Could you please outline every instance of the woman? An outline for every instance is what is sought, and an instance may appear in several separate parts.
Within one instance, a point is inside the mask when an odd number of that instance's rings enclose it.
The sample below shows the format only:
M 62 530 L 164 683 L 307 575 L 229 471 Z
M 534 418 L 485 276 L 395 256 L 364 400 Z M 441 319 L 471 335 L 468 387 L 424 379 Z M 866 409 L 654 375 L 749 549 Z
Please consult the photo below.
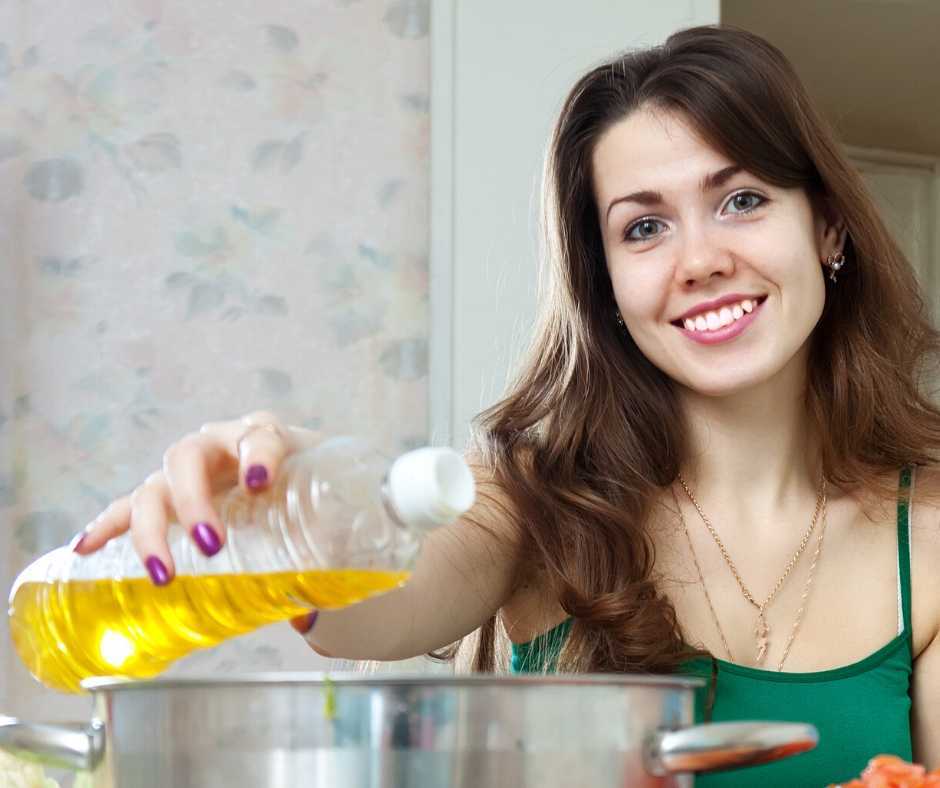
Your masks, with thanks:
M 554 130 L 544 177 L 545 265 L 540 317 L 528 358 L 508 396 L 481 416 L 473 460 L 482 495 L 465 520 L 430 537 L 408 586 L 352 608 L 294 622 L 318 653 L 355 659 L 395 660 L 442 648 L 479 629 L 474 668 L 527 670 L 688 672 L 713 679 L 696 704 L 699 718 L 801 720 L 816 723 L 822 738 L 818 749 L 794 759 L 701 779 L 713 785 L 809 785 L 849 778 L 882 751 L 940 766 L 940 582 L 930 568 L 940 562 L 940 477 L 935 458 L 940 441 L 940 412 L 922 391 L 940 348 L 911 267 L 890 237 L 867 192 L 781 53 L 751 33 L 710 27 L 677 32 L 662 47 L 622 55 L 586 73 L 570 92 Z M 210 502 L 210 493 L 236 481 L 253 490 L 268 484 L 285 455 L 317 439 L 260 412 L 240 420 L 206 425 L 168 449 L 162 470 L 101 514 L 76 546 L 84 554 L 127 529 L 156 583 L 169 582 L 174 568 L 164 538 L 168 517 L 190 525 L 196 542 L 207 554 L 219 550 L 225 530 Z M 510 656 L 497 647 L 504 636 L 512 643 Z

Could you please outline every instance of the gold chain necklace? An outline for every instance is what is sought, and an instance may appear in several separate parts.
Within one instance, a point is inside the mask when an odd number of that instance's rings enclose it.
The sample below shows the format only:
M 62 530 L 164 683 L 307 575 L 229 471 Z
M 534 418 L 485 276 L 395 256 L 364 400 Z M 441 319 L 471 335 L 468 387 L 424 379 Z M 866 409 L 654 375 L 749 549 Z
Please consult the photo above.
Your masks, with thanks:
M 780 672 L 787 657 L 800 625 L 811 586 L 813 581 L 814 573 L 821 551 L 827 521 L 825 504 L 822 513 L 822 523 L 820 532 L 817 538 L 817 545 L 794 624 L 776 671 Z M 735 662 L 734 657 L 729 646 L 706 586 L 701 568 L 698 562 L 692 541 L 673 488 L 671 488 L 676 505 L 701 585 L 715 624 L 730 661 Z
M 670 485 L 670 489 L 672 493 L 680 519 L 703 591 L 717 629 L 720 638 L 728 656 L 729 661 L 735 662 L 734 657 L 721 626 L 705 583 L 703 574 L 696 555 L 687 526 L 676 496 L 674 486 Z
M 758 603 L 747 588 L 717 533 L 702 510 L 690 489 L 679 474 L 679 480 L 712 536 L 745 597 L 758 611 L 758 619 L 755 634 L 757 638 L 757 650 L 756 661 L 758 665 L 762 664 L 769 646 L 770 628 L 765 615 L 765 611 L 780 589 L 805 549 L 818 521 L 821 510 L 825 512 L 826 498 L 826 481 L 822 476 L 813 519 L 810 526 L 804 534 L 799 547 L 789 562 L 783 574 L 763 603 Z M 680 507 L 673 491 L 674 497 L 707 600 L 725 647 L 732 661 L 734 660 L 722 631 L 708 593 Z M 822 544 L 822 535 L 820 535 L 816 552 L 795 625 L 788 642 L 778 670 L 782 667 L 799 624 L 803 611 Z

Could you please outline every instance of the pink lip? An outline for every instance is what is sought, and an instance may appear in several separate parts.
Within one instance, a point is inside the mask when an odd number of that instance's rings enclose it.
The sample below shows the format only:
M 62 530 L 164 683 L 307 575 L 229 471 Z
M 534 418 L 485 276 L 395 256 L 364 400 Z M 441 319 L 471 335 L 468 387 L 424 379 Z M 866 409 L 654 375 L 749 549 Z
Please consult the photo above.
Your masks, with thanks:
M 688 318 L 692 318 L 700 314 L 703 314 L 709 311 L 717 311 L 722 307 L 733 304 L 739 303 L 745 300 L 757 301 L 766 297 L 766 294 L 760 294 L 756 295 L 740 293 L 729 293 L 719 298 L 701 303 L 681 315 L 672 322 L 678 321 L 681 322 Z
M 677 328 L 686 336 L 696 342 L 707 345 L 719 344 L 733 339 L 739 335 L 751 324 L 762 309 L 766 299 L 756 305 L 752 311 L 746 314 L 740 319 L 727 326 L 722 327 L 714 331 L 690 331 L 683 326 Z

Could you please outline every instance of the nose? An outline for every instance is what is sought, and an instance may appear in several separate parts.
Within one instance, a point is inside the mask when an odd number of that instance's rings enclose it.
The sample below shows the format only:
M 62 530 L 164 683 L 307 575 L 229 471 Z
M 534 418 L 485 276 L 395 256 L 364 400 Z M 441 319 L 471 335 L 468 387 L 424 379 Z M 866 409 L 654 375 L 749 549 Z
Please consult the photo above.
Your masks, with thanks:
M 718 238 L 718 233 L 700 224 L 687 224 L 681 236 L 681 242 L 676 245 L 675 278 L 681 285 L 688 286 L 705 283 L 714 275 L 731 276 L 734 270 L 734 255 Z

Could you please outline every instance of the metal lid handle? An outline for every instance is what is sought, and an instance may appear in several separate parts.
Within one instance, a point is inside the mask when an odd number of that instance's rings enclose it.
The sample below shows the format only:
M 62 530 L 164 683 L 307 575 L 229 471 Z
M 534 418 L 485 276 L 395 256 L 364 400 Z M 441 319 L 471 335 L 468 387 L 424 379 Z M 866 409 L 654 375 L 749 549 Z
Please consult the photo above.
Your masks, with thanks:
M 759 764 L 788 757 L 814 748 L 818 742 L 818 731 L 810 724 L 757 721 L 749 722 L 710 723 L 672 731 L 658 731 L 648 742 L 645 755 L 647 769 L 654 777 L 683 772 L 704 772 Z
M 105 739 L 103 726 L 99 723 L 85 724 L 47 724 L 23 722 L 11 717 L 0 716 L 0 747 L 16 754 L 24 754 L 48 764 L 78 770 L 91 770 L 96 767 L 104 752 Z

